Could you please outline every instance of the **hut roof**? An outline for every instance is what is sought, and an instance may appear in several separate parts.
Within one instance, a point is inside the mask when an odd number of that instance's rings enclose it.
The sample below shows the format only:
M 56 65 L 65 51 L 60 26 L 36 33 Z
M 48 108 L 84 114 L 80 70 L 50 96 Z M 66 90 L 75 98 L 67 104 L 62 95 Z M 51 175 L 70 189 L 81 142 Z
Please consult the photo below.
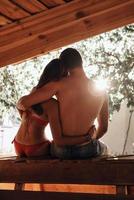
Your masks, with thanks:
M 134 22 L 134 0 L 67 0 L 0 0 L 0 63 L 0 67 L 10 64 L 16 63 L 32 57 L 46 53 L 50 51 L 78 41 L 113 29 Z

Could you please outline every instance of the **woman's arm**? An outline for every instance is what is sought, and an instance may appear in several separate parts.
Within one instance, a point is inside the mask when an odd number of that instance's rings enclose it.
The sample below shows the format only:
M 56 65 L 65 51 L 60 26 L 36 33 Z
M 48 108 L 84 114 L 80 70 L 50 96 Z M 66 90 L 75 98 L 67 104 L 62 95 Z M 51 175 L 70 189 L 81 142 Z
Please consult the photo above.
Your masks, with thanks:
M 40 103 L 49 99 L 58 92 L 59 86 L 58 82 L 51 82 L 44 86 L 31 93 L 28 95 L 21 97 L 17 103 L 17 107 L 19 110 L 23 110 L 24 111 L 28 109 L 30 107 L 35 104 Z

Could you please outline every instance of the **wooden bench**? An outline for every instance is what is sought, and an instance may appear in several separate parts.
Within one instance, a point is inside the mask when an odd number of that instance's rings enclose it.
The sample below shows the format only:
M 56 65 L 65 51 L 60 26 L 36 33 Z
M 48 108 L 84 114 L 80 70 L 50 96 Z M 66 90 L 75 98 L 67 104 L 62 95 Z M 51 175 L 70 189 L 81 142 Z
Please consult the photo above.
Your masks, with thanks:
M 134 196 L 129 193 L 131 186 L 134 186 L 134 156 L 125 156 L 123 157 L 117 157 L 115 158 L 111 157 L 103 158 L 105 157 L 83 160 L 71 160 L 45 159 L 40 158 L 24 159 L 13 158 L 3 159 L 0 160 L 0 183 L 15 183 L 15 191 L 0 191 L 0 199 L 8 199 L 8 196 L 15 195 L 14 199 L 18 199 L 20 195 L 25 197 L 22 199 L 26 199 L 25 196 L 26 195 L 28 199 L 50 199 L 48 200 L 55 199 L 83 199 L 81 200 L 88 199 L 96 200 L 99 199 L 107 200 L 116 199 L 130 199 L 134 200 Z M 22 191 L 24 183 L 32 183 L 55 184 L 80 184 L 81 186 L 86 184 L 89 185 L 116 185 L 116 195 L 92 194 L 82 193 L 44 192 L 34 192 Z

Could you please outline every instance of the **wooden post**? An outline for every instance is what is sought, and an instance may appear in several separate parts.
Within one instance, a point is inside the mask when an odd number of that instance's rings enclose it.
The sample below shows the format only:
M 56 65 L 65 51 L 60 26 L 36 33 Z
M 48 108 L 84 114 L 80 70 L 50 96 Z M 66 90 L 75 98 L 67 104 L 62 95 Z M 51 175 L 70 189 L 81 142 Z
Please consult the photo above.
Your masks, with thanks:
M 123 195 L 127 195 L 127 186 L 123 185 L 116 185 L 116 194 Z
M 22 191 L 24 188 L 25 184 L 23 183 L 15 183 L 14 191 L 15 190 L 17 190 Z

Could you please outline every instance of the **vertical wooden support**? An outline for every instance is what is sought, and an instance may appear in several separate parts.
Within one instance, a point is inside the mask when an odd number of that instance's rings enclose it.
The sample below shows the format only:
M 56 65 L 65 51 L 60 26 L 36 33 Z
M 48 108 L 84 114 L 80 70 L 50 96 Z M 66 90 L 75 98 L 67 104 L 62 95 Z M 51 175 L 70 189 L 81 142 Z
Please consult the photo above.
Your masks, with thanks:
M 43 184 L 39 184 L 40 190 L 41 191 L 45 191 L 45 185 Z
M 23 183 L 15 183 L 14 191 L 15 190 L 17 190 L 22 191 L 24 188 L 25 184 Z
M 123 185 L 116 185 L 116 194 L 127 195 L 127 186 Z

